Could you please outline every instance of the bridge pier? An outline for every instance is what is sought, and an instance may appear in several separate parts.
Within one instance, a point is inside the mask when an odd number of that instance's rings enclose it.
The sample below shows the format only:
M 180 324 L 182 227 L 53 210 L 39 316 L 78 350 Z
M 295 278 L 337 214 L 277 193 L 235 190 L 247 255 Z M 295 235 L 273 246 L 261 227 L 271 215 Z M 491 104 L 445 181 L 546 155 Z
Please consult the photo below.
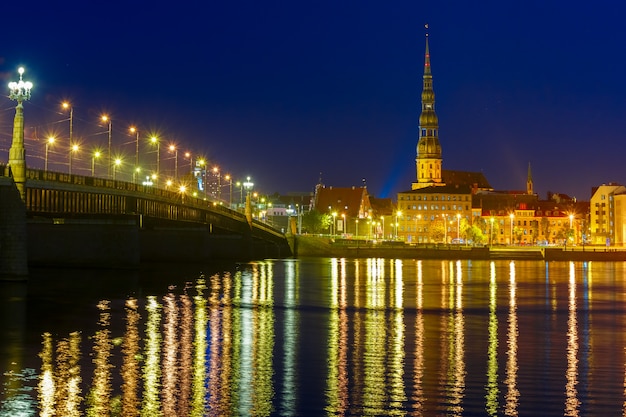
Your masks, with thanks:
M 12 179 L 5 177 L 0 177 L 0 279 L 7 280 L 25 280 L 28 275 L 27 229 L 26 224 L 26 217 L 25 206 L 20 193 Z

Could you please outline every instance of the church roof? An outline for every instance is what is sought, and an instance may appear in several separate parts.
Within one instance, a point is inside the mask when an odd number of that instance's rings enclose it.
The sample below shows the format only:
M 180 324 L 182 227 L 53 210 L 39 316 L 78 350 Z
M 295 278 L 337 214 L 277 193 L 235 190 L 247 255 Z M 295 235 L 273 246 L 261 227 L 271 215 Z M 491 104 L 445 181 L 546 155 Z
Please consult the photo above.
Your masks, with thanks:
M 483 173 L 481 172 L 460 171 L 454 170 L 442 170 L 442 180 L 445 184 L 452 185 L 466 185 L 473 189 L 489 190 L 493 190 L 492 186 L 491 186 Z
M 374 216 L 374 217 L 378 217 L 382 215 L 387 216 L 393 215 L 395 210 L 395 206 L 391 198 L 378 198 L 370 196 L 369 199 L 370 203 Z
M 315 193 L 314 208 L 321 213 L 326 213 L 334 211 L 345 214 L 350 217 L 355 217 L 359 215 L 360 211 L 369 209 L 369 197 L 367 193 L 367 189 L 363 187 L 330 187 L 318 186 Z
M 445 184 L 447 185 L 425 187 L 412 190 L 402 191 L 401 194 L 471 194 L 471 186 L 464 184 Z

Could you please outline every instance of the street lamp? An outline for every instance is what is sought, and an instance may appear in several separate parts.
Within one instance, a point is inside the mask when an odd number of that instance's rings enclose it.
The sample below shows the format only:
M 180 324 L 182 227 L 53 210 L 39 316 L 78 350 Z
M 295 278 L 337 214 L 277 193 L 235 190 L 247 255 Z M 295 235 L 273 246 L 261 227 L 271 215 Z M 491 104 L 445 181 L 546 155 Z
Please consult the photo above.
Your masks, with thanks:
M 337 212 L 332 212 L 333 222 L 332 232 L 332 236 L 334 236 L 336 231 L 336 222 Z
M 170 152 L 174 152 L 175 154 L 175 175 L 174 177 L 177 181 L 178 177 L 178 150 L 174 144 L 171 144 L 169 147 Z
M 204 193 L 204 199 L 206 200 L 207 196 L 206 185 L 206 177 L 205 160 L 203 159 L 198 159 L 196 162 L 197 166 L 200 166 L 201 168 L 200 172 L 202 189 L 203 189 Z
M 63 101 L 62 106 L 65 110 L 69 109 L 69 144 L 73 143 L 73 107 L 68 102 L 64 102 Z
M 355 236 L 358 241 L 358 226 L 359 222 L 358 218 L 356 219 L 355 220 Z
M 116 168 L 120 166 L 122 162 L 120 158 L 116 158 L 113 165 L 113 180 L 117 179 L 116 178 Z
M 31 94 L 30 92 L 33 86 L 31 82 L 23 81 L 22 77 L 25 69 L 21 67 L 18 69 L 19 77 L 19 82 L 10 82 L 8 86 L 10 90 L 9 98 L 17 102 L 14 120 L 12 142 L 9 152 L 8 165 L 10 174 L 13 178 L 22 200 L 25 200 L 26 166 L 24 140 L 24 128 L 23 101 L 30 99 Z
M 99 151 L 95 151 L 93 154 L 92 159 L 91 174 L 93 178 L 95 175 L 95 160 L 99 158 L 101 156 L 101 152 Z
M 420 229 L 418 232 L 418 228 L 421 229 L 421 226 L 418 227 L 418 221 L 421 222 L 421 214 L 418 214 L 415 219 L 415 230 L 416 242 L 414 243 L 420 243 L 420 236 L 417 234 L 422 232 L 421 231 Z
M 384 216 L 381 216 L 382 224 L 382 238 L 384 241 L 385 237 L 385 221 Z
M 573 214 L 569 214 L 569 228 L 570 230 L 569 235 L 571 235 L 573 239 L 573 243 L 575 243 L 575 233 L 573 233 L 573 222 L 574 216 Z M 569 239 L 569 236 L 568 237 Z
M 398 237 L 398 229 L 399 225 L 398 218 L 402 216 L 402 211 L 398 211 L 396 212 L 395 225 L 395 238 L 397 241 Z
M 493 234 L 493 227 L 494 219 L 492 216 L 490 219 L 490 232 L 489 245 L 492 246 Z
M 157 146 L 156 167 L 156 172 L 157 178 L 159 177 L 160 167 L 160 142 L 157 137 L 153 136 L 152 136 L 150 140 L 152 144 Z
M 240 207 L 243 203 L 243 186 L 242 182 L 238 181 L 236 182 L 236 186 L 240 188 L 240 201 L 239 205 Z
M 49 147 L 53 145 L 55 142 L 55 138 L 53 137 L 49 137 L 45 145 L 45 158 L 44 171 L 48 172 L 48 155 Z
M 251 205 L 250 192 L 252 189 L 254 185 L 250 180 L 250 178 L 248 175 L 246 182 L 243 183 L 243 187 L 245 187 L 247 191 L 246 197 L 246 201 L 245 210 L 244 210 L 246 218 L 249 224 L 251 224 L 252 218 L 252 209 Z
M 252 189 L 254 185 L 250 180 L 251 179 L 249 175 L 244 183 L 243 181 L 243 187 L 246 189 L 247 193 L 248 195 Z
M 70 149 L 69 156 L 69 167 L 68 171 L 70 176 L 72 173 L 72 155 L 74 152 L 78 152 L 79 148 L 79 145 L 75 144 L 73 144 Z
M 190 175 L 194 176 L 193 175 L 193 168 L 192 163 L 193 159 L 191 153 L 189 152 L 185 152 L 185 158 L 188 159 L 189 159 L 189 163 Z
M 101 118 L 102 122 L 108 123 L 108 157 L 107 155 L 108 163 L 108 167 L 107 174 L 110 178 L 111 174 L 112 162 L 111 156 L 112 134 L 112 121 L 107 115 L 103 115 Z
M 217 178 L 217 183 L 218 181 L 217 188 L 217 193 L 216 197 L 218 201 L 221 201 L 221 174 L 218 167 L 216 167 L 218 166 L 214 167 L 212 171 Z
M 447 244 L 447 230 L 448 226 L 447 221 L 447 214 L 444 213 L 442 216 L 443 216 L 444 232 L 444 243 Z
M 230 174 L 226 174 L 225 177 L 229 184 L 229 209 L 232 209 L 232 178 Z
M 515 244 L 514 243 L 513 233 L 513 229 L 514 217 L 515 217 L 514 213 L 510 213 L 510 227 L 511 245 Z
M 457 222 L 457 244 L 460 244 L 460 217 L 461 217 L 460 213 L 458 213 L 456 214 Z
M 133 126 L 132 125 L 129 129 L 131 133 L 135 134 L 136 136 L 136 146 L 135 165 L 135 170 L 139 169 L 139 132 L 137 128 Z

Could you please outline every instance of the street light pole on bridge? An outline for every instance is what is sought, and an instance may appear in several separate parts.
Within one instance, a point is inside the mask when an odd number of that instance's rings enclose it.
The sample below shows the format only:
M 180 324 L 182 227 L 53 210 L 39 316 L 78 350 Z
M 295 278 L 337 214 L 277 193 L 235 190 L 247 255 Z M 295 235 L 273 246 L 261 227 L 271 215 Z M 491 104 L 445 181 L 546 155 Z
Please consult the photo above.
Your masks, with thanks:
M 18 82 L 10 82 L 8 85 L 10 92 L 9 98 L 17 102 L 14 120 L 12 142 L 9 152 L 9 157 L 7 169 L 9 174 L 13 179 L 22 199 L 25 200 L 26 165 L 25 158 L 24 135 L 23 101 L 30 99 L 33 84 L 27 81 L 23 81 L 22 77 L 24 72 L 24 68 L 20 67 L 18 71 L 20 77 Z

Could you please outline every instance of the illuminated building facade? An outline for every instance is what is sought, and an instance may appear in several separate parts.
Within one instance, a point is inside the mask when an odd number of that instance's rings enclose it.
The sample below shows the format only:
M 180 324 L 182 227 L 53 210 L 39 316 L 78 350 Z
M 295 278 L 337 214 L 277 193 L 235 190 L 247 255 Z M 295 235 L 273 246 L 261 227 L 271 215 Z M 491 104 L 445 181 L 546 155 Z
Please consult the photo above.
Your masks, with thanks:
M 435 186 L 402 192 L 398 194 L 398 238 L 410 243 L 432 243 L 441 242 L 450 243 L 459 237 L 461 221 L 468 222 L 472 217 L 472 194 L 469 186 L 446 185 L 444 186 Z
M 604 185 L 594 188 L 590 203 L 590 220 L 591 244 L 612 246 L 616 245 L 623 246 L 625 242 L 626 230 L 626 187 L 615 183 L 609 183 L 608 185 Z

